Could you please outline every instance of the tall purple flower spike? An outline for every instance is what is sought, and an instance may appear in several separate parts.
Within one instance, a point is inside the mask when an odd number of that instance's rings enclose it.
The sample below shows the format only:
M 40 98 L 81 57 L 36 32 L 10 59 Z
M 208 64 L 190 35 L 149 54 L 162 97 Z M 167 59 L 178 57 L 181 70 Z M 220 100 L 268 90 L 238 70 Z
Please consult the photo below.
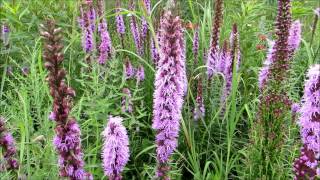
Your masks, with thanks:
M 213 77 L 213 76 L 216 72 L 216 67 L 219 60 L 219 48 L 220 32 L 223 19 L 223 0 L 216 0 L 215 3 L 215 13 L 214 17 L 213 26 L 210 43 L 210 48 L 208 52 L 207 61 L 207 71 L 208 77 L 209 79 Z
M 193 43 L 192 50 L 194 57 L 194 63 L 196 67 L 198 64 L 199 48 L 199 27 L 196 27 L 195 31 L 194 32 Z
M 105 64 L 106 60 L 110 59 L 112 54 L 112 44 L 110 36 L 108 31 L 107 22 L 104 16 L 104 8 L 105 10 L 104 0 L 98 0 L 98 15 L 100 20 L 98 26 L 98 31 L 100 35 L 99 55 L 99 63 L 101 64 Z
M 124 44 L 124 37 L 126 28 L 125 25 L 124 21 L 123 16 L 121 13 L 121 4 L 120 0 L 117 0 L 116 3 L 116 14 L 115 19 L 116 17 L 116 23 L 117 31 L 120 37 L 122 44 L 123 46 Z
M 17 154 L 15 145 L 15 141 L 10 132 L 9 133 L 5 126 L 5 119 L 2 117 L 0 117 L 0 147 L 4 148 L 3 149 L 3 154 L 4 160 L 0 165 L 0 172 L 4 170 L 12 170 L 17 169 L 19 168 L 19 164 L 17 160 L 14 156 Z
M 131 63 L 129 59 L 127 58 L 125 62 L 125 68 L 124 66 L 125 70 L 125 75 L 126 79 L 130 79 L 134 77 L 135 73 L 135 70 Z
M 149 27 L 145 17 L 142 17 L 142 27 L 141 38 L 144 39 L 145 39 L 148 33 Z M 151 4 L 150 0 L 146 0 L 142 1 L 144 2 L 144 7 L 148 16 L 150 16 L 151 12 Z
M 131 13 L 130 20 L 130 26 L 131 32 L 133 37 L 137 52 L 138 55 L 143 55 L 143 46 L 141 37 L 140 30 L 139 26 L 138 26 L 136 17 L 132 14 Z M 131 1 L 133 2 L 130 2 L 130 8 L 129 6 L 130 11 L 135 11 L 135 1 Z
M 153 122 L 152 126 L 156 131 L 157 159 L 158 165 L 157 172 L 157 176 L 162 179 L 169 179 L 167 174 L 169 169 L 168 164 L 169 158 L 176 148 L 177 144 L 180 126 L 179 123 L 181 118 L 181 114 L 183 103 L 183 98 L 184 94 L 186 73 L 185 70 L 184 40 L 183 31 L 180 18 L 172 14 L 171 11 L 166 11 L 161 19 L 160 36 L 160 61 L 159 61 L 155 79 L 155 86 L 153 110 Z
M 80 11 L 79 24 L 82 31 L 82 46 L 85 52 L 88 53 L 92 52 L 94 50 L 95 46 L 94 34 L 95 28 L 96 15 L 94 7 L 92 1 L 85 1 L 85 3 L 81 4 L 80 9 Z
M 299 20 L 295 20 L 291 25 L 289 30 L 289 34 L 287 42 L 288 50 L 288 57 L 286 57 L 290 60 L 299 47 L 301 40 L 301 24 Z M 274 41 L 270 41 L 269 44 L 269 49 L 268 51 L 267 58 L 265 61 L 263 66 L 260 71 L 259 76 L 259 86 L 260 90 L 262 90 L 267 82 L 268 78 L 268 77 L 270 74 L 270 66 L 271 66 L 275 63 L 275 59 L 274 55 L 276 52 L 275 46 L 275 42 Z
M 133 108 L 132 97 L 130 89 L 127 88 L 123 88 L 122 92 L 124 95 L 121 100 L 121 106 L 122 106 L 121 108 L 123 113 L 131 113 L 133 112 Z
M 303 147 L 301 150 L 301 154 L 299 158 L 295 161 L 294 165 L 295 179 L 303 179 L 307 178 L 315 179 L 315 177 L 320 178 L 320 64 L 316 64 L 310 68 L 307 76 L 308 78 L 305 83 L 304 94 L 302 101 L 302 105 L 299 110 L 300 116 L 298 123 L 300 127 L 301 138 L 303 143 Z
M 49 117 L 52 120 L 56 122 L 55 132 L 56 134 L 53 141 L 54 145 L 59 157 L 58 163 L 59 167 L 59 173 L 61 177 L 67 177 L 72 180 L 80 180 L 93 179 L 91 174 L 85 172 L 84 167 L 83 154 L 81 148 L 80 129 L 75 118 L 70 118 L 69 114 L 71 110 L 72 98 L 75 97 L 75 91 L 65 83 L 66 71 L 61 67 L 63 60 L 63 51 L 61 28 L 56 28 L 54 20 L 48 20 L 45 25 L 41 25 L 41 35 L 44 39 L 44 50 L 43 57 L 45 60 L 45 66 L 49 73 L 47 78 L 50 89 L 50 94 L 53 98 L 53 106 L 52 111 Z
M 138 83 L 143 81 L 145 79 L 145 75 L 144 68 L 141 64 L 137 69 L 136 76 L 136 80 L 137 78 Z
M 160 57 L 159 52 L 157 48 L 153 37 L 151 37 L 151 43 L 150 41 L 151 47 L 150 46 L 151 55 L 152 59 L 156 67 L 157 67 L 158 61 L 159 63 Z M 156 34 L 156 39 L 158 43 L 159 47 L 161 45 L 159 44 L 160 38 L 160 33 L 159 30 Z
M 122 124 L 123 119 L 120 117 L 114 117 L 110 116 L 108 123 L 106 127 L 102 133 L 104 140 L 102 154 L 103 165 L 104 173 L 108 176 L 110 180 L 121 180 L 122 178 L 121 173 L 129 160 L 129 140 L 126 129 Z

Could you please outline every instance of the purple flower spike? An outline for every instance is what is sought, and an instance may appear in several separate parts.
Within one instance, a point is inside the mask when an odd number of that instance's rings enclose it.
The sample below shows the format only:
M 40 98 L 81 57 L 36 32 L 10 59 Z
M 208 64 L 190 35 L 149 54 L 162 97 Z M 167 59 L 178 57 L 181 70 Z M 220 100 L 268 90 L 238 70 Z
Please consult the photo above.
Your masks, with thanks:
M 131 63 L 129 59 L 128 58 L 125 62 L 125 73 L 126 79 L 130 79 L 134 77 L 135 73 L 135 70 Z
M 102 156 L 103 162 L 104 173 L 108 176 L 110 180 L 122 180 L 121 173 L 129 160 L 129 140 L 126 129 L 122 124 L 122 120 L 124 120 L 120 117 L 114 117 L 110 116 L 108 123 L 102 134 L 104 140 Z
M 294 53 L 298 48 L 300 44 L 301 40 L 301 24 L 299 20 L 295 20 L 291 25 L 289 32 L 288 42 L 289 52 L 289 58 L 291 58 L 294 54 Z
M 169 179 L 167 173 L 169 169 L 167 164 L 171 155 L 177 147 L 177 143 L 180 126 L 179 122 L 181 118 L 181 113 L 183 104 L 183 100 L 185 88 L 186 75 L 185 68 L 184 41 L 183 31 L 180 18 L 177 16 L 172 15 L 171 11 L 166 11 L 161 19 L 160 36 L 160 60 L 157 66 L 157 70 L 155 80 L 155 86 L 153 110 L 153 122 L 152 126 L 157 132 L 156 138 L 158 167 L 157 176 L 163 179 Z
M 147 22 L 145 17 L 142 17 L 142 33 L 141 35 L 142 39 L 145 39 L 147 35 L 149 29 L 148 22 Z M 149 16 L 151 12 L 151 4 L 150 0 L 144 0 L 143 3 L 144 1 L 144 6 L 146 10 L 147 15 Z
M 231 31 L 230 38 L 231 55 L 231 56 L 232 63 L 235 59 L 236 61 L 236 70 L 238 70 L 240 65 L 241 56 L 240 47 L 240 39 L 238 29 L 236 24 L 233 24 L 232 33 Z
M 299 110 L 300 116 L 298 124 L 299 124 L 302 141 L 304 145 L 301 151 L 301 155 L 295 162 L 294 167 L 295 175 L 295 179 L 300 179 L 311 178 L 320 177 L 318 169 L 320 164 L 319 158 L 320 160 L 320 108 L 320 64 L 316 64 L 309 69 L 307 76 L 308 78 L 305 83 L 304 94 L 301 107 Z
M 198 64 L 199 47 L 199 27 L 196 27 L 194 34 L 193 41 L 193 46 L 192 50 L 194 55 L 194 63 L 196 67 Z
M 137 69 L 136 76 L 137 81 L 140 82 L 144 80 L 145 78 L 144 68 L 141 64 Z
M 98 11 L 99 19 L 100 19 L 98 27 L 98 31 L 100 35 L 99 55 L 99 63 L 101 64 L 105 64 L 106 60 L 110 59 L 111 58 L 112 44 L 108 30 L 107 24 L 106 20 L 104 16 L 105 13 L 104 12 L 105 7 L 104 6 L 104 2 L 103 0 L 99 0 L 98 3 Z
M 0 117 L 0 147 L 4 148 L 3 149 L 3 152 L 4 162 L 1 161 L 0 167 L 5 169 L 0 169 L 0 172 L 4 170 L 9 170 L 18 169 L 19 167 L 18 161 L 13 157 L 17 154 L 16 153 L 15 141 L 10 132 L 8 132 L 5 126 L 5 119 L 2 117 Z
M 120 37 L 122 44 L 123 45 L 124 41 L 123 43 L 124 38 L 123 40 L 125 33 L 125 25 L 124 21 L 123 16 L 121 13 L 121 4 L 120 0 L 117 0 L 116 3 L 116 18 L 115 16 L 116 20 L 116 23 L 117 31 Z
M 207 72 L 209 80 L 211 78 L 212 78 L 216 71 L 216 64 L 218 63 L 219 57 L 219 48 L 220 32 L 223 19 L 223 0 L 216 0 L 215 3 L 215 7 L 214 11 L 215 13 L 214 18 L 214 22 L 211 36 L 210 47 L 207 58 Z
M 150 47 L 151 52 L 151 56 L 154 63 L 157 68 L 157 65 L 160 59 L 160 56 L 157 48 L 153 37 L 151 37 L 151 49 Z M 156 34 L 156 39 L 159 46 L 160 46 L 159 44 L 160 38 L 159 40 L 160 34 L 158 31 Z
M 62 42 L 61 28 L 56 28 L 54 20 L 48 20 L 45 25 L 41 25 L 41 31 L 40 33 L 44 40 L 44 50 L 43 56 L 45 60 L 45 67 L 49 72 L 47 77 L 50 90 L 50 94 L 53 98 L 53 105 L 51 114 L 48 117 L 56 122 L 55 132 L 56 134 L 54 138 L 53 143 L 58 154 L 59 175 L 62 177 L 67 177 L 72 180 L 92 180 L 92 175 L 84 171 L 84 167 L 83 154 L 81 148 L 80 128 L 75 118 L 69 117 L 69 114 L 71 110 L 72 98 L 75 97 L 75 91 L 65 83 L 66 71 L 61 66 L 64 58 L 62 50 L 63 48 Z
M 130 16 L 130 24 L 131 32 L 133 37 L 137 52 L 138 55 L 143 55 L 143 46 L 141 37 L 140 30 L 139 26 L 138 26 L 136 17 L 132 14 Z M 129 8 L 131 12 L 135 10 L 135 3 L 136 2 L 132 1 Z
M 80 11 L 79 24 L 82 31 L 82 46 L 85 52 L 88 53 L 93 51 L 95 46 L 95 43 L 94 36 L 96 16 L 92 1 L 86 1 L 86 3 L 80 6 Z
M 126 88 L 123 88 L 122 92 L 124 95 L 121 100 L 121 104 L 122 108 L 121 108 L 123 113 L 127 112 L 128 113 L 132 113 L 133 111 L 133 106 L 131 93 L 130 89 Z

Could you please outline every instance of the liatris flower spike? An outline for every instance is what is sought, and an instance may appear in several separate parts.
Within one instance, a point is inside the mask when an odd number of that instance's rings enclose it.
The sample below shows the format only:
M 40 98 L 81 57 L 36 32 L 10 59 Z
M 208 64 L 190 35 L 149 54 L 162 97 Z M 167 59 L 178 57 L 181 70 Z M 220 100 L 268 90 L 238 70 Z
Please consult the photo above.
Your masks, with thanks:
M 121 4 L 120 0 L 117 0 L 116 3 L 116 18 L 115 16 L 116 20 L 116 23 L 117 31 L 119 35 L 121 40 L 122 46 L 124 46 L 124 42 L 122 41 L 124 41 L 125 29 L 125 25 L 124 21 L 123 16 L 121 13 Z
M 95 41 L 94 36 L 96 16 L 95 10 L 92 1 L 86 1 L 80 5 L 80 11 L 79 24 L 82 31 L 82 45 L 83 49 L 86 53 L 90 53 L 94 50 L 95 46 Z
M 169 168 L 168 164 L 169 158 L 176 148 L 177 146 L 178 137 L 180 126 L 181 113 L 183 104 L 184 91 L 185 85 L 185 69 L 184 67 L 185 61 L 183 53 L 185 52 L 184 47 L 184 40 L 183 31 L 180 18 L 172 14 L 171 11 L 166 11 L 161 19 L 160 36 L 160 60 L 157 66 L 157 70 L 155 80 L 155 86 L 153 110 L 153 122 L 152 126 L 156 131 L 157 159 L 158 165 L 157 172 L 157 176 L 162 179 L 169 179 L 168 172 Z
M 301 108 L 299 109 L 300 117 L 298 123 L 300 127 L 301 136 L 303 144 L 303 147 L 301 151 L 301 156 L 296 160 L 294 165 L 295 177 L 296 179 L 315 178 L 315 176 L 320 177 L 320 114 L 320 63 L 311 67 L 307 75 L 308 78 L 305 83 L 304 94 Z
M 137 20 L 135 16 L 136 15 L 130 14 L 130 25 L 131 31 L 136 48 L 137 54 L 141 56 L 142 54 L 143 56 L 143 46 L 140 31 L 140 29 L 137 23 Z M 130 8 L 129 6 L 130 11 L 134 11 L 135 9 L 135 2 L 134 0 L 130 2 Z
M 141 38 L 144 39 L 145 39 L 148 33 L 149 28 L 148 23 L 145 17 L 142 17 L 142 27 Z M 146 11 L 146 14 L 149 16 L 151 12 L 151 4 L 150 0 L 144 0 L 143 2 L 145 3 L 143 4 Z
M 107 126 L 103 132 L 102 134 L 104 139 L 102 154 L 103 165 L 104 173 L 108 176 L 110 180 L 121 180 L 122 178 L 121 173 L 129 160 L 129 140 L 126 129 L 122 124 L 122 120 L 124 120 L 120 117 L 114 117 L 110 116 Z
M 107 22 L 104 16 L 104 8 L 105 10 L 104 0 L 99 0 L 98 3 L 98 12 L 99 18 L 98 31 L 100 35 L 100 39 L 99 52 L 99 63 L 101 64 L 105 64 L 106 60 L 110 59 L 111 58 L 112 44 L 110 36 L 108 30 Z
M 214 17 L 212 33 L 211 36 L 210 47 L 207 58 L 207 72 L 209 80 L 212 77 L 216 71 L 216 66 L 219 59 L 219 48 L 220 32 L 223 19 L 223 0 L 216 0 L 215 3 L 215 13 Z
M 17 169 L 19 168 L 19 164 L 17 160 L 13 157 L 16 155 L 16 151 L 15 142 L 13 137 L 11 133 L 9 132 L 8 131 L 5 126 L 5 119 L 2 117 L 0 117 L 0 147 L 4 148 L 3 149 L 3 156 L 5 161 L 1 163 L 5 163 L 4 164 L 0 164 L 0 172 L 4 170 L 12 170 Z
M 58 163 L 59 167 L 59 173 L 61 177 L 67 177 L 72 180 L 81 180 L 92 179 L 92 175 L 84 171 L 83 154 L 81 148 L 80 129 L 75 118 L 69 118 L 69 114 L 71 109 L 71 100 L 75 95 L 75 91 L 65 83 L 66 72 L 61 66 L 64 58 L 62 52 L 63 46 L 61 42 L 62 37 L 61 32 L 61 28 L 56 28 L 54 20 L 48 20 L 45 25 L 41 25 L 42 29 L 40 33 L 45 40 L 43 57 L 45 60 L 45 66 L 49 73 L 47 78 L 50 89 L 50 94 L 53 98 L 53 109 L 50 118 L 56 122 L 55 132 L 56 134 L 53 141 L 54 145 L 59 157 Z

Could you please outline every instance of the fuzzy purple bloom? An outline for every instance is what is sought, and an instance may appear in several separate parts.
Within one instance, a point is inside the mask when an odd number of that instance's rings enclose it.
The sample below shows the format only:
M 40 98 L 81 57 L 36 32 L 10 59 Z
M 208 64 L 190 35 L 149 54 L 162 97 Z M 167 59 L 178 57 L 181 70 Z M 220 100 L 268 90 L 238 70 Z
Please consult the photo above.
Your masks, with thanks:
M 159 61 L 155 79 L 155 86 L 153 110 L 153 122 L 152 126 L 157 132 L 156 138 L 158 169 L 156 175 L 166 180 L 168 171 L 167 164 L 169 158 L 176 148 L 177 146 L 177 141 L 180 127 L 179 123 L 181 118 L 181 113 L 182 109 L 186 75 L 185 68 L 184 42 L 183 31 L 180 18 L 177 16 L 172 15 L 171 11 L 166 11 L 161 20 L 160 35 L 160 61 Z
M 4 170 L 9 170 L 18 169 L 19 167 L 18 161 L 13 157 L 17 154 L 16 153 L 15 140 L 10 132 L 8 132 L 5 126 L 5 119 L 2 117 L 0 117 L 0 147 L 4 148 L 3 149 L 3 154 L 4 160 L 0 165 L 0 172 Z
M 135 70 L 131 63 L 129 59 L 128 58 L 125 62 L 125 68 L 124 66 L 125 74 L 126 79 L 130 79 L 133 78 L 135 74 Z
M 136 76 L 137 81 L 140 82 L 144 80 L 145 79 L 145 75 L 144 68 L 141 64 L 137 69 Z
M 220 32 L 223 19 L 223 0 L 217 0 L 215 1 L 215 5 L 214 12 L 215 12 L 214 19 L 213 27 L 211 37 L 210 43 L 210 47 L 207 58 L 207 71 L 208 77 L 209 79 L 213 77 L 213 76 L 216 72 L 216 67 L 219 60 L 219 48 Z
M 95 9 L 94 9 L 92 1 L 87 1 L 86 4 L 81 5 L 80 10 L 79 25 L 82 31 L 82 46 L 85 52 L 88 53 L 93 51 L 94 50 L 95 44 L 94 36 L 96 16 Z
M 121 107 L 122 105 L 121 109 L 123 113 L 131 113 L 133 112 L 133 108 L 132 97 L 130 89 L 126 88 L 123 88 L 122 92 L 124 95 L 121 100 Z
M 289 32 L 288 43 L 289 53 L 289 57 L 290 59 L 298 48 L 300 44 L 301 40 L 301 24 L 299 20 L 295 20 L 291 25 Z
M 142 30 L 141 35 L 142 39 L 145 39 L 147 35 L 149 29 L 148 22 L 147 22 L 145 17 L 142 17 Z M 151 12 L 151 4 L 150 0 L 145 0 L 143 1 L 146 12 L 147 15 L 149 16 Z
M 138 26 L 136 17 L 132 14 L 130 14 L 130 27 L 134 42 L 136 47 L 137 53 L 139 56 L 143 55 L 143 48 L 142 41 L 141 37 L 140 30 L 139 26 Z M 132 11 L 136 10 L 135 9 L 135 3 L 136 2 L 132 1 L 129 8 Z
M 192 50 L 194 57 L 194 64 L 197 65 L 198 65 L 198 61 L 199 49 L 199 27 L 196 27 L 195 32 L 194 30 L 193 43 Z
M 122 124 L 122 120 L 124 120 L 120 117 L 114 117 L 110 116 L 108 123 L 102 134 L 104 140 L 102 156 L 103 162 L 104 173 L 108 176 L 110 180 L 122 180 L 121 173 L 129 160 L 129 140 L 126 129 Z
M 151 48 L 150 46 L 151 56 L 153 61 L 156 67 L 157 67 L 158 61 L 159 63 L 160 57 L 159 52 L 156 46 L 156 42 L 155 42 L 153 37 L 151 37 L 151 43 L 150 41 Z M 159 46 L 160 46 L 159 44 L 160 38 L 159 40 L 160 36 L 159 30 L 156 34 L 156 39 Z
M 103 0 L 99 0 L 98 3 L 98 13 L 100 21 L 99 22 L 98 27 L 98 31 L 100 35 L 99 55 L 99 63 L 101 64 L 105 64 L 106 60 L 110 59 L 111 58 L 112 44 L 110 36 L 108 31 L 108 27 L 107 22 L 104 16 L 105 13 L 104 12 L 105 7 L 104 6 L 104 2 Z
M 121 4 L 120 0 L 117 0 L 116 3 L 116 23 L 117 31 L 119 34 L 121 39 L 122 39 L 125 33 L 125 25 L 124 21 L 123 16 L 121 13 L 120 6 L 121 8 Z

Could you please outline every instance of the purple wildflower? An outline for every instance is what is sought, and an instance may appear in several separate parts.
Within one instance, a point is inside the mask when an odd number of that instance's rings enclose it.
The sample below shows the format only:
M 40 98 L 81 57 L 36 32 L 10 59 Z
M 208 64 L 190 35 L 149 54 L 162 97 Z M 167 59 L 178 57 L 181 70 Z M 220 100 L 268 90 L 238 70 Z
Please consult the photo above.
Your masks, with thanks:
M 141 64 L 137 69 L 136 76 L 137 81 L 140 82 L 144 80 L 145 79 L 145 75 L 144 68 Z
M 289 54 L 289 58 L 291 58 L 294 54 L 294 53 L 298 48 L 300 44 L 301 40 L 301 24 L 299 20 L 295 20 L 291 25 L 289 32 L 288 42 Z
M 58 153 L 59 159 L 58 163 L 59 165 L 59 173 L 61 177 L 68 177 L 72 180 L 77 180 L 92 179 L 91 174 L 85 172 L 83 168 L 84 167 L 83 156 L 81 149 L 80 129 L 75 118 L 70 118 L 69 115 L 71 108 L 71 99 L 75 96 L 75 92 L 72 88 L 67 86 L 64 79 L 66 75 L 65 70 L 61 66 L 63 59 L 63 54 L 62 52 L 63 46 L 61 42 L 61 28 L 56 28 L 54 20 L 48 20 L 45 26 L 41 25 L 42 29 L 40 33 L 43 37 L 45 42 L 44 45 L 44 52 L 43 56 L 45 60 L 45 66 L 49 73 L 47 77 L 50 89 L 50 94 L 53 98 L 53 108 L 49 118 L 56 122 L 55 132 L 56 134 L 53 141 L 55 148 Z
M 198 80 L 197 88 L 197 92 L 196 103 L 193 114 L 194 114 L 194 120 L 197 121 L 200 119 L 204 118 L 205 114 L 205 109 L 203 95 L 203 91 L 202 80 L 200 77 Z
M 294 180 L 314 179 L 315 179 L 316 176 L 319 176 L 320 178 L 320 174 L 317 167 L 318 162 L 317 161 L 315 153 L 311 150 L 310 150 L 305 146 L 303 146 L 300 151 L 301 151 L 301 153 L 300 157 L 296 159 L 293 165 L 293 167 L 295 175 Z
M 112 44 L 108 30 L 107 24 L 106 20 L 104 16 L 104 9 L 105 9 L 103 0 L 99 0 L 98 3 L 98 13 L 100 21 L 99 22 L 98 27 L 98 31 L 100 34 L 100 38 L 101 40 L 99 48 L 99 63 L 101 64 L 105 64 L 106 60 L 108 60 L 111 56 Z
M 231 57 L 232 63 L 235 59 L 236 61 L 236 70 L 238 70 L 240 65 L 241 56 L 240 47 L 240 39 L 238 29 L 236 24 L 233 24 L 232 32 L 230 34 L 230 41 L 231 53 Z M 238 57 L 233 57 L 236 55 Z
M 94 7 L 92 1 L 86 1 L 86 3 L 82 5 L 81 4 L 80 11 L 79 24 L 81 28 L 82 32 L 82 46 L 85 52 L 88 53 L 93 51 L 94 50 L 95 42 L 94 38 L 95 24 L 96 19 L 95 16 L 96 16 Z
M 160 61 L 159 61 L 155 79 L 155 86 L 153 110 L 153 122 L 152 126 L 157 132 L 156 138 L 158 167 L 157 176 L 164 179 L 167 179 L 167 172 L 169 168 L 167 164 L 169 158 L 177 146 L 177 140 L 180 126 L 179 122 L 181 118 L 181 113 L 183 104 L 183 100 L 185 84 L 185 61 L 183 53 L 185 52 L 184 47 L 184 43 L 183 31 L 180 18 L 177 16 L 172 15 L 171 11 L 166 11 L 161 21 L 160 34 Z
M 223 0 L 216 0 L 215 3 L 215 10 L 214 21 L 211 37 L 210 43 L 210 47 L 207 58 L 207 70 L 208 78 L 210 79 L 215 74 L 216 70 L 216 64 L 218 63 L 219 57 L 219 46 L 220 32 L 223 19 Z
M 193 45 L 192 51 L 194 56 L 194 64 L 197 65 L 198 65 L 198 61 L 199 49 L 199 27 L 196 27 L 195 32 L 194 30 Z
M 2 29 L 1 36 L 2 34 L 1 38 L 3 42 L 4 46 L 8 46 L 9 44 L 9 38 L 10 30 L 8 25 L 4 24 L 2 24 Z
M 13 157 L 17 154 L 16 153 L 15 141 L 10 132 L 8 132 L 5 126 L 5 121 L 3 117 L 0 117 L 0 147 L 4 148 L 3 149 L 3 156 L 5 161 L 3 162 L 6 163 L 0 166 L 7 170 L 9 170 L 18 169 L 19 167 L 18 161 Z M 0 169 L 1 172 L 3 169 Z
M 301 134 L 303 143 L 307 146 L 309 150 L 312 150 L 315 154 L 320 153 L 320 97 L 320 66 L 319 64 L 310 68 L 308 75 L 308 79 L 305 84 L 304 94 L 302 102 L 302 106 L 299 111 L 301 115 L 298 123 L 301 128 Z
M 135 73 L 135 70 L 131 63 L 129 59 L 126 59 L 125 64 L 125 75 L 126 79 L 130 79 L 134 77 Z
M 291 111 L 292 121 L 295 121 L 297 116 L 298 111 L 299 113 L 300 108 L 300 104 L 298 103 L 292 103 L 291 107 Z
M 144 39 L 146 38 L 149 28 L 148 26 L 148 22 L 147 22 L 145 17 L 142 17 L 142 31 L 141 38 Z M 151 12 L 151 4 L 150 0 L 145 0 L 143 1 L 146 12 L 147 15 L 149 16 Z
M 130 14 L 130 24 L 131 32 L 133 37 L 137 52 L 138 55 L 143 55 L 143 47 L 141 38 L 140 33 L 140 29 L 137 23 L 137 21 L 136 17 L 132 14 Z M 135 3 L 136 2 L 132 1 L 129 8 L 132 11 L 136 10 L 135 9 Z
M 123 40 L 125 33 L 125 25 L 124 21 L 123 16 L 121 13 L 121 4 L 120 0 L 117 0 L 116 3 L 116 18 L 115 16 L 116 20 L 116 23 L 117 31 L 120 37 L 122 44 L 123 45 L 124 45 L 123 42 L 124 38 Z
M 108 123 L 102 134 L 104 140 L 102 156 L 103 162 L 104 173 L 108 176 L 110 180 L 122 180 L 121 173 L 129 160 L 129 140 L 126 129 L 122 124 L 122 120 L 124 120 L 120 117 L 114 117 L 110 116 Z
M 133 112 L 133 108 L 132 97 L 130 89 L 126 88 L 123 88 L 122 92 L 124 95 L 121 100 L 121 106 L 122 106 L 121 108 L 123 113 L 128 112 L 126 113 L 131 113 Z
M 151 56 L 154 63 L 157 68 L 157 65 L 160 59 L 160 56 L 158 50 L 156 46 L 156 42 L 155 42 L 153 37 L 151 37 L 151 49 L 150 47 L 151 52 Z M 156 34 L 156 39 L 159 46 L 159 44 L 160 32 L 158 31 Z

